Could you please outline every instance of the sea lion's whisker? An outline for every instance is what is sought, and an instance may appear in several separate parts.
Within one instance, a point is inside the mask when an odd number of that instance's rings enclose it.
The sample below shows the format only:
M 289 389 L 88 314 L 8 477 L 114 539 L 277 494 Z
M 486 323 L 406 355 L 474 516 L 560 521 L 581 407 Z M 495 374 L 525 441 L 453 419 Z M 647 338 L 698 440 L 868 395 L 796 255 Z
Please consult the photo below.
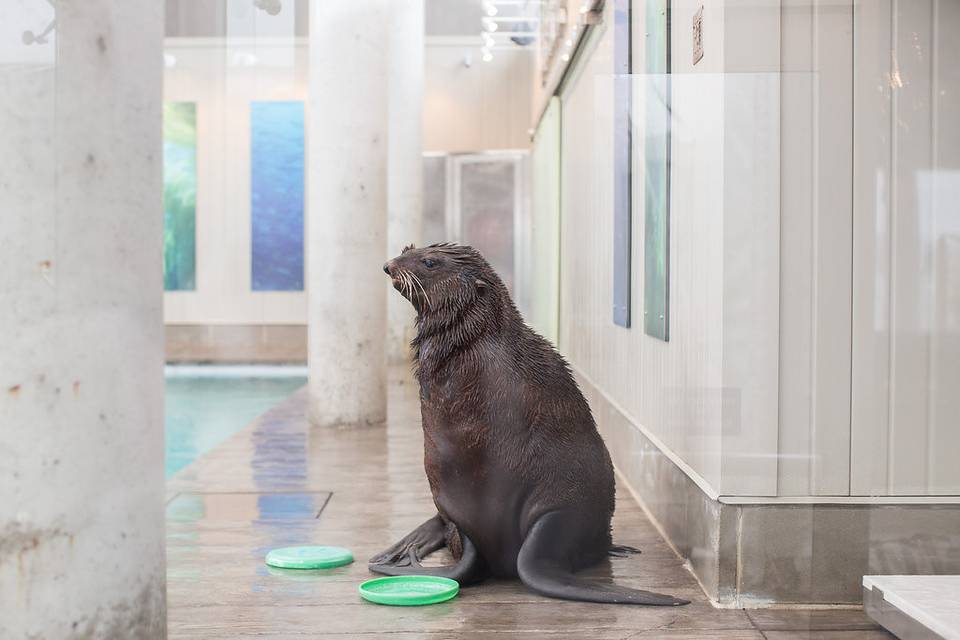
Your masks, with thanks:
M 416 282 L 419 286 L 422 293 L 426 301 L 428 307 L 432 306 L 431 305 L 429 297 L 426 293 L 422 282 L 417 275 L 411 272 L 411 274 Z

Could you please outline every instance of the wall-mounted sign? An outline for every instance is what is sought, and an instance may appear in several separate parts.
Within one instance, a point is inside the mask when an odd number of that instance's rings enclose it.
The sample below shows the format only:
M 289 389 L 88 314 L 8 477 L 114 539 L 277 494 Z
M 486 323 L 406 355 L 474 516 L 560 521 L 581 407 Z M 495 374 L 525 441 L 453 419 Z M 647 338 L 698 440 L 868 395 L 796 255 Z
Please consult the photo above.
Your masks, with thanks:
M 703 6 L 701 5 L 693 17 L 693 30 L 692 34 L 693 50 L 693 64 L 695 65 L 704 57 L 703 38 Z

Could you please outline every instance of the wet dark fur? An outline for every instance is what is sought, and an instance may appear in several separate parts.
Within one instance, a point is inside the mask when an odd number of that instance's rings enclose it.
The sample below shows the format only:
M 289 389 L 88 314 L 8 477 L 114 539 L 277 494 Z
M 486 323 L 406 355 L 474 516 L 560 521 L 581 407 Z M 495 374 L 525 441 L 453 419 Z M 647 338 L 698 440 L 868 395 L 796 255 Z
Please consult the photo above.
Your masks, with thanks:
M 421 249 L 410 248 L 383 267 L 417 310 L 417 335 L 412 344 L 415 374 L 420 386 L 426 473 L 439 515 L 371 561 L 371 569 L 385 573 L 423 573 L 418 560 L 443 544 L 464 564 L 462 546 L 472 543 L 478 557 L 469 574 L 457 578 L 521 577 L 531 588 L 556 597 L 650 604 L 677 604 L 683 601 L 641 602 L 601 594 L 598 598 L 576 597 L 591 589 L 568 593 L 552 584 L 540 589 L 541 565 L 553 565 L 552 555 L 559 555 L 565 571 L 574 571 L 599 563 L 611 550 L 610 522 L 614 511 L 614 474 L 610 457 L 587 404 L 561 354 L 524 323 L 502 281 L 476 249 L 442 243 Z M 527 543 L 525 571 L 521 550 L 535 524 L 542 519 L 563 531 L 562 535 L 540 533 L 541 543 Z M 643 592 L 610 586 L 617 594 Z

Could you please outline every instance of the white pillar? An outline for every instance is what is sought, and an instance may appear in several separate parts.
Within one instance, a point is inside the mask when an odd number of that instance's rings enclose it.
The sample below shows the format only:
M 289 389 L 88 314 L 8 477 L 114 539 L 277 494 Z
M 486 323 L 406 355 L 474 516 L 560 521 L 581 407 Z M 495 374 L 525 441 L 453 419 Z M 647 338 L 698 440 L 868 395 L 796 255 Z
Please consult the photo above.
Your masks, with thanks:
M 39 36 L 54 16 L 49 4 L 30 0 L 0 2 L 0 23 L 8 27 L 0 52 L 0 294 L 0 636 L 14 638 L 165 637 L 165 613 L 162 269 L 161 92 L 163 4 L 150 0 L 57 2 L 56 25 L 43 44 L 12 36 L 27 31 Z
M 308 199 L 308 286 L 310 418 L 318 425 L 356 425 L 384 422 L 386 414 L 386 301 L 382 265 L 386 258 L 387 204 L 388 40 L 391 0 L 312 1 L 310 19 Z
M 391 5 L 389 77 L 388 188 L 388 253 L 391 257 L 398 254 L 405 245 L 412 243 L 419 245 L 421 236 L 423 174 L 422 169 L 422 127 L 424 76 L 424 0 L 393 0 Z M 409 344 L 414 335 L 414 313 L 410 304 L 396 293 L 388 284 L 388 315 L 387 354 L 389 362 L 409 362 Z

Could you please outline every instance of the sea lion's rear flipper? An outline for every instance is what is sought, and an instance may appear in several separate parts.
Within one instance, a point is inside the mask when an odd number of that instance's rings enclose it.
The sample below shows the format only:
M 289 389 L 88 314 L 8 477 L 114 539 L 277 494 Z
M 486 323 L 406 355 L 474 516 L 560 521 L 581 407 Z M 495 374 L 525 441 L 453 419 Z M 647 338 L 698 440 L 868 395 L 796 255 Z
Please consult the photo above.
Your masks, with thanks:
M 384 551 L 369 559 L 371 565 L 404 563 L 408 560 L 411 550 L 417 559 L 424 559 L 431 553 L 446 546 L 447 526 L 439 514 L 438 514 L 420 525 L 396 543 Z
M 662 606 L 675 606 L 690 603 L 672 596 L 628 588 L 612 584 L 596 583 L 575 576 L 568 559 L 586 551 L 582 548 L 583 541 L 578 534 L 578 519 L 563 512 L 552 512 L 540 517 L 531 528 L 521 547 L 518 557 L 517 566 L 519 577 L 526 586 L 541 595 L 568 600 L 616 604 L 632 604 Z
M 435 567 L 423 567 L 412 548 L 408 554 L 407 558 L 391 563 L 371 563 L 367 566 L 371 571 L 387 575 L 425 575 L 445 577 L 455 580 L 462 585 L 478 582 L 486 576 L 485 564 L 473 544 L 466 535 L 461 532 L 459 536 L 462 544 L 462 554 L 455 564 L 447 566 Z

